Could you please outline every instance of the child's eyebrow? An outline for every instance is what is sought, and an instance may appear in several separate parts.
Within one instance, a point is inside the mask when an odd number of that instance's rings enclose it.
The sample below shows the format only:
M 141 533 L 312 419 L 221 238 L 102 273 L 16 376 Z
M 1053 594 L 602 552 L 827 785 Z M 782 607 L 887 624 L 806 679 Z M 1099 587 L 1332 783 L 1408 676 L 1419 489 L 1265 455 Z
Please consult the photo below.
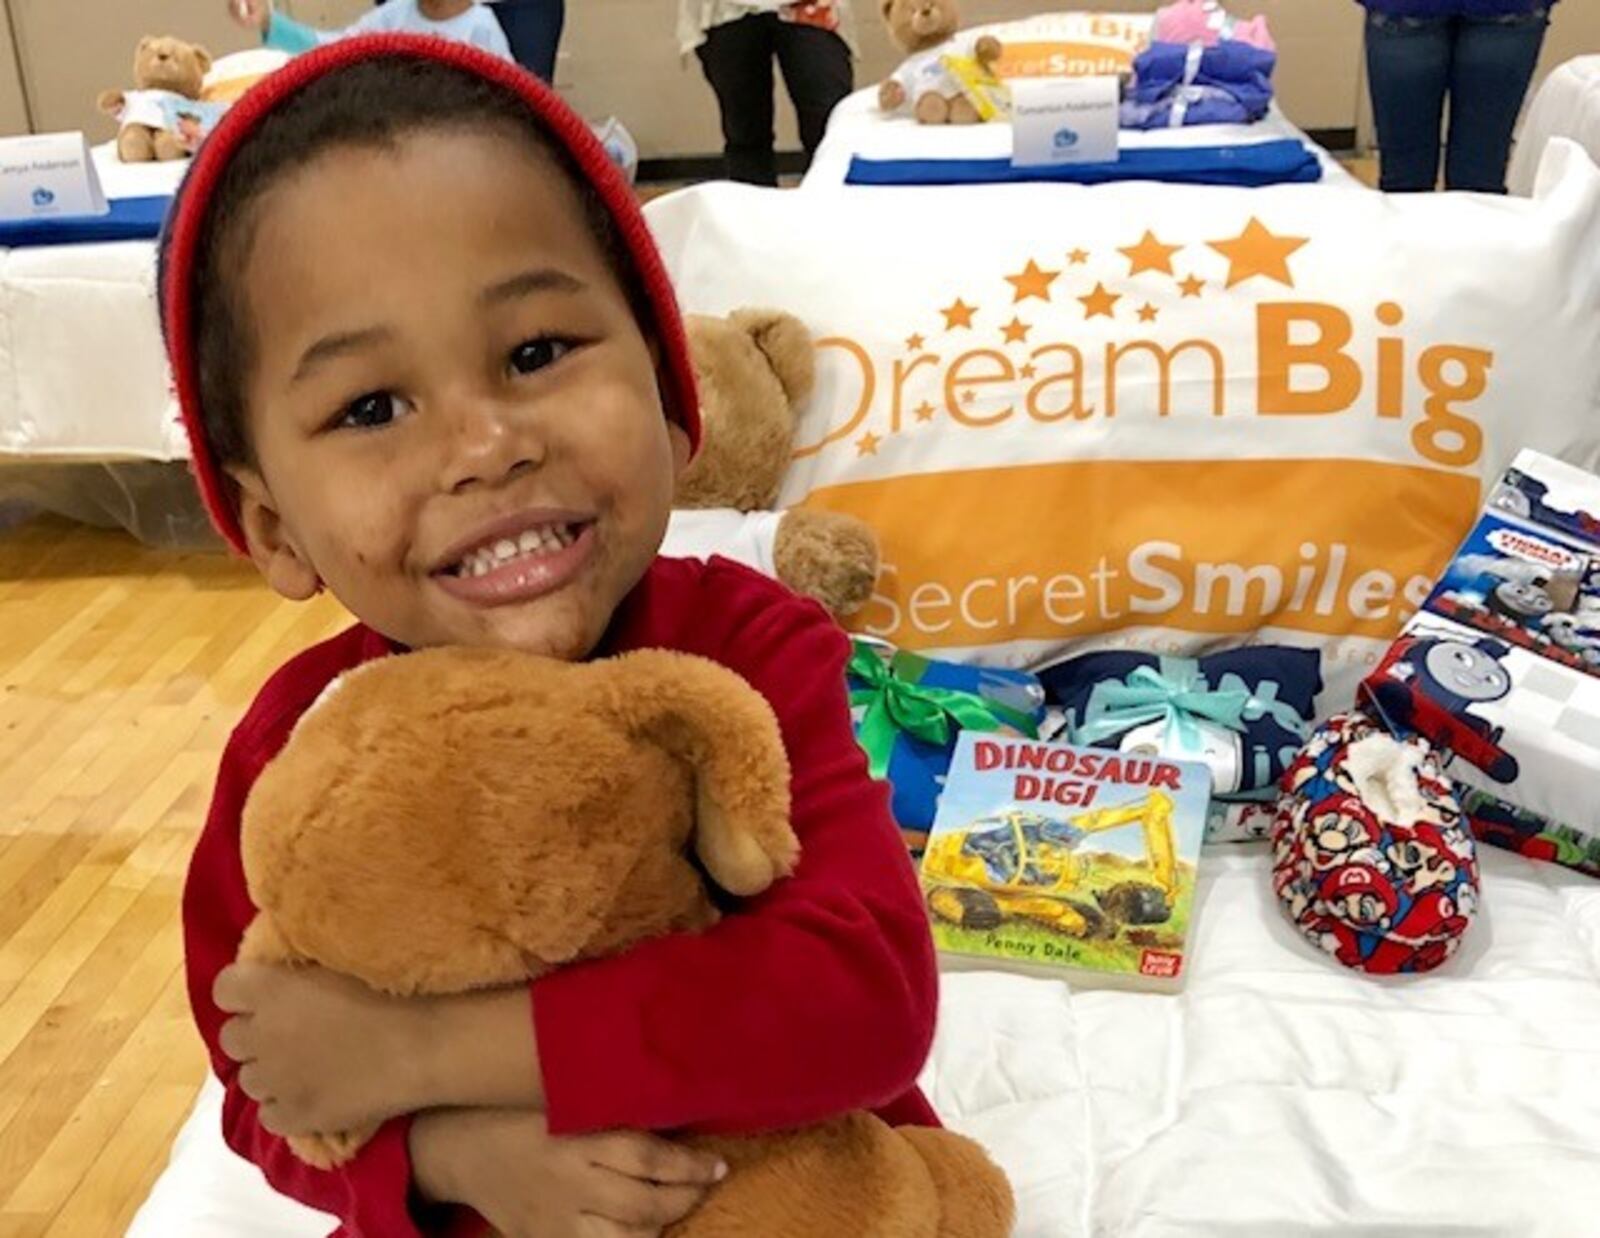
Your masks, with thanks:
M 341 356 L 387 341 L 394 335 L 388 327 L 372 327 L 355 331 L 337 333 L 321 338 L 309 347 L 301 357 L 291 381 L 297 384 L 318 366 Z
M 480 295 L 480 305 L 490 307 L 540 292 L 555 292 L 569 294 L 581 293 L 587 286 L 583 281 L 568 273 L 554 268 L 539 268 L 523 272 L 488 287 Z

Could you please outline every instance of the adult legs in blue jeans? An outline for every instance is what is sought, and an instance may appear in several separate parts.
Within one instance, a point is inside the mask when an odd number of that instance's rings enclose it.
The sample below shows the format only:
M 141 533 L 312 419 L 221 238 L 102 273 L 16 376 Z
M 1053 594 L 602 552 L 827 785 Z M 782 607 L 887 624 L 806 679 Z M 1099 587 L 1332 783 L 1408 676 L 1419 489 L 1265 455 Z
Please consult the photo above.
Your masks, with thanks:
M 1447 188 L 1502 193 L 1513 128 L 1534 69 L 1548 20 L 1543 12 L 1512 18 L 1396 18 L 1369 14 L 1366 41 L 1368 73 L 1381 154 L 1380 186 L 1391 193 L 1432 191 L 1438 179 L 1445 100 L 1448 95 L 1451 115 L 1446 178 Z
M 1505 179 L 1515 124 L 1537 63 L 1549 19 L 1544 12 L 1511 17 L 1462 19 L 1455 41 L 1450 90 L 1450 124 L 1445 173 L 1447 189 L 1505 194 Z
M 1366 29 L 1366 55 L 1370 90 L 1380 150 L 1380 187 L 1387 192 L 1426 192 L 1435 188 L 1439 169 L 1444 102 L 1450 83 L 1454 31 L 1452 18 L 1411 19 L 1369 14 Z

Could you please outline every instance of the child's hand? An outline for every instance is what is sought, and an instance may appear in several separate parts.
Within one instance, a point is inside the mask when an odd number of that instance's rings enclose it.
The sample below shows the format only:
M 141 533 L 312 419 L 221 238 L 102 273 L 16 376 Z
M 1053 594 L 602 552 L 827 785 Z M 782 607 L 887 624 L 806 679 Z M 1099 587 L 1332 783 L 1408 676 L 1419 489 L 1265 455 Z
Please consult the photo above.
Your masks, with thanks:
M 414 1183 L 426 1199 L 469 1206 L 507 1238 L 638 1238 L 656 1235 L 689 1214 L 700 1202 L 707 1189 L 726 1175 L 716 1158 L 645 1134 L 619 1133 L 579 1138 L 551 1137 L 544 1116 L 531 1110 L 437 1110 L 416 1118 L 410 1133 Z
M 267 30 L 273 10 L 271 0 L 229 0 L 229 11 L 236 23 L 263 33 Z
M 419 1064 L 427 1035 L 425 1003 L 383 996 L 354 981 L 320 968 L 237 964 L 219 973 L 212 994 L 219 1008 L 235 1016 L 222 1027 L 219 1044 L 226 1055 L 241 1064 L 238 1083 L 259 1105 L 262 1126 L 281 1136 L 336 1132 L 374 1125 L 422 1106 Z

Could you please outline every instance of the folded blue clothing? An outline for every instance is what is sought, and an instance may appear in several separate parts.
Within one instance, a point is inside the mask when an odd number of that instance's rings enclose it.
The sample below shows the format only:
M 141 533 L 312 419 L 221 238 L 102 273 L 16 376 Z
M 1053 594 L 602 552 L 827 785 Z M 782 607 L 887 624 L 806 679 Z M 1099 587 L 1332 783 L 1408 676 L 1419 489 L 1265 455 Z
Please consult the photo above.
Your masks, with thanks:
M 921 186 L 1045 182 L 1096 184 L 1124 181 L 1138 181 L 1254 187 L 1284 183 L 1313 182 L 1321 179 L 1322 167 L 1315 153 L 1298 139 L 1283 139 L 1258 143 L 1215 146 L 1140 148 L 1124 150 L 1115 162 L 1016 167 L 1007 159 L 927 159 L 875 160 L 853 157 L 845 183 L 864 186 Z
M 157 238 L 173 201 L 172 195 L 117 198 L 109 201 L 110 212 L 106 215 L 47 218 L 16 221 L 0 221 L 0 248 L 19 248 Z
M 1038 673 L 1051 704 L 1063 710 L 1067 739 L 1082 744 L 1119 748 L 1131 741 L 1146 742 L 1153 730 L 1162 734 L 1162 749 L 1168 756 L 1195 755 L 1181 749 L 1184 742 L 1222 759 L 1214 769 L 1217 795 L 1269 792 L 1307 739 L 1322 685 L 1320 653 L 1314 649 L 1279 646 L 1250 646 L 1189 659 L 1122 651 L 1104 651 L 1070 659 Z
M 1175 43 L 1155 43 L 1135 58 L 1133 82 L 1121 107 L 1120 122 L 1124 128 L 1147 129 L 1221 123 L 1252 123 L 1266 116 L 1274 94 L 1271 79 L 1276 63 L 1276 53 L 1241 42 L 1225 40 L 1209 48 Z

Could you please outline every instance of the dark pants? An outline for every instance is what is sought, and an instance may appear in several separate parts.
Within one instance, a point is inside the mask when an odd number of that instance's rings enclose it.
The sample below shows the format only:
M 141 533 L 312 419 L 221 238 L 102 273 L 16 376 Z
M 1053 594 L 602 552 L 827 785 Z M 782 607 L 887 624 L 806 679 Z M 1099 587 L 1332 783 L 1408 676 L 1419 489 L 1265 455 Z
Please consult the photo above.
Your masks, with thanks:
M 1444 182 L 1449 189 L 1505 194 L 1505 178 L 1515 123 L 1537 62 L 1548 21 L 1547 11 L 1509 17 L 1394 18 L 1369 13 L 1366 32 L 1366 59 L 1381 156 L 1380 187 L 1389 192 L 1431 192 L 1438 181 L 1444 101 L 1449 97 L 1449 129 Z
M 726 175 L 736 181 L 769 186 L 777 185 L 774 139 L 774 91 L 772 63 L 776 56 L 795 112 L 808 163 L 820 143 L 833 108 L 853 89 L 853 68 L 848 47 L 836 33 L 781 20 L 775 13 L 761 13 L 712 27 L 698 53 L 706 78 L 717 96 L 724 139 Z
M 506 35 L 513 57 L 524 67 L 548 83 L 554 82 L 557 53 L 564 24 L 564 0 L 500 0 L 492 8 Z

